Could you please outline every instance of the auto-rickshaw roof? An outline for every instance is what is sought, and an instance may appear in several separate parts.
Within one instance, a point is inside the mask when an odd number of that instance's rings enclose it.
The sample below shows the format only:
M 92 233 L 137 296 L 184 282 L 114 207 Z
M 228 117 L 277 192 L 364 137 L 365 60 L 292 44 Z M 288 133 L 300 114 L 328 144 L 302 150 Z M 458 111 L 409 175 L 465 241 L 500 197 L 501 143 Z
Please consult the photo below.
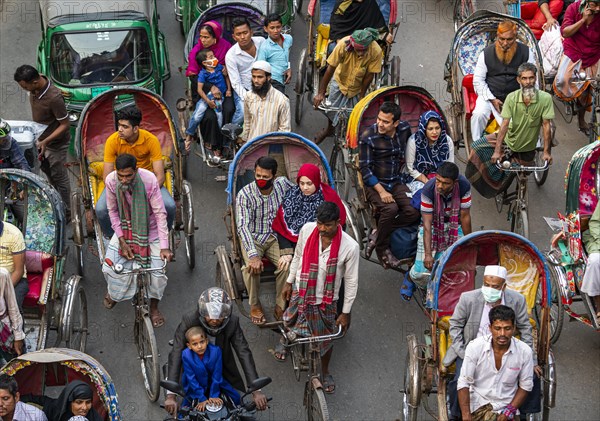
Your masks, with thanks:
M 125 1 L 111 0 L 93 1 L 95 2 L 85 1 L 76 2 L 72 1 L 39 0 L 39 4 L 44 28 L 49 27 L 53 27 L 62 24 L 78 22 L 87 22 L 111 20 L 134 20 L 147 19 L 150 23 L 155 12 L 155 0 L 129 0 Z

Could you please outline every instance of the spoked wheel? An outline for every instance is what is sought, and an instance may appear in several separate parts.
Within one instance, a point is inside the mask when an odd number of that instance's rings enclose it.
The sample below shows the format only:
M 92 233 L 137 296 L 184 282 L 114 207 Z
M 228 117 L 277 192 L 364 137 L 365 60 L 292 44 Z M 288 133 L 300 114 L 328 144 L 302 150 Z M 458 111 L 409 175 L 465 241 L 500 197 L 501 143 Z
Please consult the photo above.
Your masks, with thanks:
M 195 265 L 195 241 L 194 237 L 195 227 L 195 223 L 193 207 L 192 191 L 189 182 L 185 181 L 183 183 L 183 211 L 182 209 L 184 227 L 186 258 L 189 269 L 194 269 Z
M 421 384 L 420 353 L 415 335 L 408 335 L 407 338 L 408 345 L 403 382 L 403 390 L 401 416 L 401 421 L 417 421 L 418 409 L 421 398 Z
M 347 200 L 349 195 L 349 178 L 347 173 L 347 169 L 344 157 L 344 152 L 341 146 L 336 142 L 331 152 L 330 165 L 332 169 L 335 183 L 335 189 L 342 200 Z
M 81 284 L 81 278 L 77 276 L 71 276 L 64 285 L 61 298 L 63 302 L 61 310 L 61 338 L 65 341 L 66 347 L 85 352 L 88 332 L 88 323 L 87 300 L 83 286 Z
M 296 76 L 296 81 L 295 90 L 296 94 L 295 115 L 295 120 L 296 124 L 300 125 L 301 123 L 306 95 L 305 92 L 307 88 L 305 81 L 307 77 L 307 57 L 306 48 L 301 51 L 298 70 Z
M 400 86 L 400 65 L 401 61 L 399 56 L 394 56 L 391 61 L 390 80 L 390 85 L 393 86 Z
M 73 240 L 76 249 L 77 269 L 77 273 L 80 277 L 84 275 L 84 258 L 83 254 L 84 234 L 83 227 L 84 213 L 85 211 L 82 205 L 82 200 L 80 192 L 76 192 L 71 195 L 71 221 L 73 229 Z
M 160 393 L 160 388 L 159 383 L 160 379 L 159 370 L 159 357 L 158 348 L 151 320 L 149 314 L 145 314 L 141 320 L 136 320 L 134 330 L 134 334 L 139 357 L 140 361 L 142 374 L 144 378 L 144 384 L 147 395 L 151 402 L 157 401 Z
M 564 308 L 562 305 L 562 300 L 559 288 L 558 275 L 557 271 L 561 271 L 563 267 L 554 266 L 550 265 L 551 285 L 551 297 L 550 320 L 550 340 L 552 344 L 557 342 L 561 333 L 564 321 Z M 541 324 L 542 299 L 542 289 L 539 285 L 536 295 L 536 303 L 534 309 L 534 314 L 537 325 Z
M 529 231 L 528 214 L 525 209 L 521 209 L 513 212 L 511 220 L 511 231 L 524 237 L 529 239 Z
M 306 399 L 308 404 L 306 410 L 307 408 L 308 421 L 329 421 L 330 417 L 324 392 L 322 388 L 317 386 L 312 382 L 307 382 L 305 392 L 307 395 Z
M 544 367 L 544 375 L 542 380 L 542 421 L 547 421 L 550 419 L 549 414 L 551 408 L 555 407 L 556 399 L 556 388 L 557 376 L 554 356 L 552 350 L 549 350 L 547 363 Z
M 547 178 L 549 170 L 549 166 L 544 170 L 534 171 L 534 177 L 535 181 L 538 186 L 542 186 L 545 182 Z M 536 167 L 540 167 L 544 165 L 543 158 L 543 152 L 537 149 L 534 159 Z
M 364 248 L 364 241 L 363 236 L 358 226 L 357 221 L 357 216 L 355 215 L 353 207 L 344 201 L 342 202 L 346 212 L 346 232 L 358 243 L 361 250 Z
M 290 347 L 289 351 L 296 380 L 298 381 L 300 380 L 301 372 L 303 371 L 303 367 L 305 359 L 305 345 L 296 345 L 291 347 Z

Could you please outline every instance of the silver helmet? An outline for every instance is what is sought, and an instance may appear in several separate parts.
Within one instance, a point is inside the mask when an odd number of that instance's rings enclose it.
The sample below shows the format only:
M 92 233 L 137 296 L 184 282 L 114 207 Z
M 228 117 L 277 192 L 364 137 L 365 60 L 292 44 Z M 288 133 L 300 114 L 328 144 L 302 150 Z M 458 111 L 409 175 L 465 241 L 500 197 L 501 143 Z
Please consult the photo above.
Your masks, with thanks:
M 201 323 L 210 335 L 215 336 L 225 328 L 230 319 L 232 308 L 231 301 L 228 295 L 223 289 L 216 287 L 211 287 L 202 293 L 198 301 L 198 309 Z M 221 324 L 217 327 L 213 327 L 208 324 L 206 319 L 221 320 Z

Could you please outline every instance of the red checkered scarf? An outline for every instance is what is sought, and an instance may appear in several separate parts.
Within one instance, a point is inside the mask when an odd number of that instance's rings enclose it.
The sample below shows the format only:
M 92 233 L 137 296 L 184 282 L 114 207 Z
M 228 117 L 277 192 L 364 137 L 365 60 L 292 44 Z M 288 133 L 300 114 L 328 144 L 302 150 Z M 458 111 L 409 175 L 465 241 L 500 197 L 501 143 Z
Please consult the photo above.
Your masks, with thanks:
M 435 188 L 435 193 L 433 219 L 432 249 L 438 252 L 442 252 L 457 241 L 458 237 L 458 233 L 460 208 L 460 194 L 458 182 L 455 182 L 452 193 L 449 224 L 447 233 L 445 229 L 445 204 L 437 188 Z
M 305 242 L 302 261 L 302 268 L 299 283 L 299 300 L 298 304 L 300 312 L 304 312 L 306 305 L 316 305 L 316 286 L 317 282 L 320 250 L 319 241 L 319 231 L 316 227 Z M 323 290 L 323 297 L 321 305 L 322 310 L 333 301 L 338 257 L 342 236 L 342 230 L 339 226 L 337 232 L 332 241 L 330 247 L 330 252 L 326 268 L 326 277 Z

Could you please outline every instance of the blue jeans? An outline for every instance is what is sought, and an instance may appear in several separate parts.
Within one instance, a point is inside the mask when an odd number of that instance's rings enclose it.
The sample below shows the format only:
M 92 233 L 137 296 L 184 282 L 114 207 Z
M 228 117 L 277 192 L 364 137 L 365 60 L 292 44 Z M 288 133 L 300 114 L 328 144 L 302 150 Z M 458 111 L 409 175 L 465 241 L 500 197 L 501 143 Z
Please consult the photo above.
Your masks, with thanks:
M 194 111 L 190 119 L 187 130 L 185 134 L 193 136 L 197 131 L 198 126 L 201 122 L 208 107 L 208 104 L 201 98 L 197 103 Z M 217 116 L 219 126 L 222 126 L 223 118 L 222 112 L 215 109 L 215 112 Z M 214 100 L 214 96 L 210 92 L 207 96 L 209 100 Z
M 233 97 L 235 105 L 235 112 L 232 118 L 232 123 L 241 126 L 243 125 L 244 115 L 244 104 L 242 100 L 237 93 L 238 92 L 233 91 Z
M 98 200 L 95 209 L 98 220 L 104 236 L 108 238 L 112 238 L 114 231 L 112 227 L 106 201 L 105 191 L 103 191 Z M 174 200 L 164 185 L 161 189 L 161 193 L 167 215 L 167 221 L 168 229 L 172 229 L 176 211 L 176 206 Z

